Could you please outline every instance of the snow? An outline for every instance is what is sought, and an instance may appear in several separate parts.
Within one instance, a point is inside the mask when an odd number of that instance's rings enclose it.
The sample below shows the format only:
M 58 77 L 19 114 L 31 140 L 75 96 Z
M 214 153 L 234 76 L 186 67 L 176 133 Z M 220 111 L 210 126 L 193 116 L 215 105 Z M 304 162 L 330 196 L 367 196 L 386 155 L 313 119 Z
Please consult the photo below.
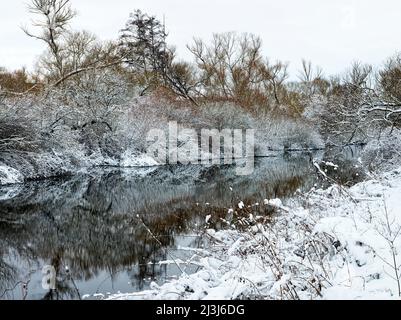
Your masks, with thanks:
M 87 165 L 91 167 L 96 166 L 118 166 L 118 161 L 115 159 L 103 155 L 100 151 L 101 150 L 97 150 L 97 151 L 92 153 L 89 157 L 85 157 L 84 159 Z
M 333 287 L 326 290 L 327 298 L 340 298 L 345 295 L 353 299 L 390 298 L 399 298 L 399 288 L 400 280 L 399 275 L 401 260 L 398 252 L 401 252 L 401 240 L 400 236 L 401 224 L 401 178 L 399 174 L 390 173 L 382 176 L 379 180 L 372 180 L 356 185 L 350 189 L 351 196 L 358 201 L 344 201 L 339 203 L 338 207 L 329 208 L 327 213 L 329 217 L 323 218 L 315 225 L 314 233 L 328 233 L 335 236 L 347 253 L 345 262 L 341 265 L 333 276 Z
M 30 180 L 41 179 L 59 176 L 72 175 L 80 171 L 84 171 L 91 168 L 108 166 L 126 168 L 137 167 L 138 171 L 142 166 L 143 174 L 147 174 L 151 168 L 159 165 L 156 160 L 146 154 L 142 154 L 128 150 L 123 153 L 121 160 L 104 154 L 99 150 L 94 151 L 89 155 L 82 154 L 77 150 L 73 156 L 64 155 L 55 151 L 35 153 L 31 152 L 24 153 L 22 157 L 20 154 L 3 156 L 0 165 L 0 185 L 17 184 L 22 183 L 26 180 Z
M 336 170 L 340 167 L 332 162 L 328 161 L 320 161 L 327 166 L 332 167 Z
M 316 168 L 321 175 L 327 179 L 328 178 L 326 174 L 321 168 L 318 162 L 314 159 L 313 162 L 314 167 Z
M 0 164 L 0 185 L 22 183 L 24 179 L 23 178 L 22 174 L 17 170 L 8 166 Z
M 19 184 L 15 185 L 8 185 L 0 187 L 0 201 L 4 201 L 12 199 L 16 197 L 21 193 L 22 188 L 23 187 Z
M 142 299 L 238 299 L 245 298 L 272 299 L 400 299 L 399 287 L 400 283 L 399 273 L 401 264 L 401 170 L 395 170 L 358 184 L 346 190 L 338 185 L 325 190 L 314 190 L 299 198 L 291 200 L 286 208 L 279 199 L 266 200 L 265 204 L 274 205 L 280 212 L 271 224 L 261 224 L 252 219 L 246 220 L 250 227 L 246 230 L 207 230 L 206 235 L 212 244 L 207 248 L 195 252 L 191 259 L 179 263 L 195 264 L 201 268 L 198 272 L 191 274 L 184 274 L 162 285 L 155 285 L 149 290 L 143 292 L 108 295 L 106 299 L 119 300 Z
M 279 199 L 273 199 L 269 200 L 265 199 L 264 201 L 265 205 L 270 205 L 270 206 L 279 208 L 283 206 L 282 201 Z
M 141 154 L 137 155 L 131 151 L 129 150 L 128 150 L 123 153 L 122 158 L 120 162 L 120 166 L 125 167 L 147 167 L 156 166 L 158 165 L 157 161 L 148 155 L 146 154 Z
M 271 200 L 265 199 L 264 202 L 265 205 L 278 209 L 280 209 L 284 211 L 288 211 L 289 209 L 283 205 L 282 201 L 279 199 L 269 199 Z M 257 205 L 259 204 L 254 204 Z

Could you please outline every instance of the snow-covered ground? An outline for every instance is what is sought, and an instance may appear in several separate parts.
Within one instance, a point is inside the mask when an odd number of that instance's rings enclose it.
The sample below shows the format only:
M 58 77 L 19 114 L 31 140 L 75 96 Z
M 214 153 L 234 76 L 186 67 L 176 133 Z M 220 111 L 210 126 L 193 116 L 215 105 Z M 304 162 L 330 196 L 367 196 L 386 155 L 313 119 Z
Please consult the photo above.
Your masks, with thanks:
M 401 242 L 401 169 L 373 177 L 348 189 L 338 186 L 334 186 L 326 190 L 314 190 L 293 200 L 285 208 L 279 199 L 266 199 L 261 205 L 276 207 L 277 213 L 273 219 L 253 215 L 248 203 L 239 202 L 229 211 L 234 214 L 245 213 L 248 217 L 240 220 L 228 230 L 218 231 L 207 229 L 208 222 L 214 216 L 205 216 L 206 236 L 212 245 L 202 249 L 193 249 L 193 257 L 187 261 L 169 261 L 160 263 L 194 264 L 200 267 L 199 271 L 193 274 L 183 274 L 174 280 L 159 286 L 155 283 L 151 284 L 151 289 L 143 292 L 109 295 L 107 299 L 232 299 L 245 298 L 268 299 L 400 299 Z
M 157 161 L 148 155 L 146 154 L 139 154 L 136 152 L 131 151 L 133 150 L 127 150 L 122 154 L 121 158 L 122 158 L 119 165 L 122 167 L 148 167 L 155 166 L 159 165 Z
M 23 180 L 21 173 L 17 170 L 8 166 L 0 164 L 0 185 L 12 184 L 21 183 Z

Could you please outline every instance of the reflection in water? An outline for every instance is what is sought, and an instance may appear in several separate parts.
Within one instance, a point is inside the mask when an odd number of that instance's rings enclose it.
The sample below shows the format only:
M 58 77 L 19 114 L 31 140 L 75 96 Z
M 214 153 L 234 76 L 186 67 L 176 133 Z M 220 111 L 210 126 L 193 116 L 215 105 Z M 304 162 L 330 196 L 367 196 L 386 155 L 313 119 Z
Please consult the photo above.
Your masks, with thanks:
M 0 299 L 80 299 L 82 294 L 100 292 L 132 292 L 148 288 L 150 281 L 161 282 L 180 273 L 177 266 L 157 263 L 166 260 L 171 260 L 171 256 L 182 258 L 190 256 L 190 252 L 177 250 L 177 246 L 188 247 L 200 247 L 204 240 L 199 236 L 204 228 L 205 216 L 211 214 L 213 227 L 219 227 L 219 217 L 225 218 L 228 210 L 241 200 L 247 205 L 260 203 L 267 198 L 289 198 L 298 190 L 308 190 L 319 181 L 311 162 L 312 155 L 299 154 L 282 157 L 257 159 L 253 175 L 242 177 L 235 175 L 235 166 L 168 166 L 157 168 L 120 170 L 108 169 L 77 175 L 69 179 L 33 182 L 18 186 L 0 188 Z M 46 265 L 53 265 L 58 273 L 57 290 L 45 292 L 41 285 L 42 279 L 41 268 Z M 339 180 L 343 171 L 347 177 L 353 176 L 347 171 L 356 169 L 346 162 L 354 157 L 345 156 L 342 161 L 347 165 L 345 171 L 338 170 L 334 173 Z M 254 206 L 251 210 L 258 210 L 260 214 L 270 214 L 261 206 Z

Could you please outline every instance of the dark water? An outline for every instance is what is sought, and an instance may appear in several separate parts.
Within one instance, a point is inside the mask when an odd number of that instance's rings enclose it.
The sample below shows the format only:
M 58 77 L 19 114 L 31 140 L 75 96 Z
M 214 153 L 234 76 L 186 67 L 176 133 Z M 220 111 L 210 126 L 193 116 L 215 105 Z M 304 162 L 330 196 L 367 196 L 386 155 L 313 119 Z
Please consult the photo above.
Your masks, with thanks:
M 311 162 L 311 157 L 340 164 L 339 170 L 326 166 L 328 174 L 342 183 L 353 183 L 361 179 L 363 174 L 356 164 L 358 153 L 353 149 L 327 151 L 314 155 L 298 153 L 269 158 L 260 158 L 256 160 L 254 173 L 249 176 L 235 176 L 235 166 L 170 166 L 154 168 L 120 169 L 100 169 L 66 179 L 50 180 L 0 188 L 0 299 L 81 299 L 85 294 L 131 292 L 147 289 L 152 281 L 161 283 L 176 276 L 181 272 L 175 264 L 159 264 L 160 261 L 189 258 L 194 253 L 180 248 L 197 248 L 206 245 L 201 235 L 206 226 L 204 217 L 211 215 L 208 227 L 224 227 L 222 220 L 236 219 L 227 216 L 228 208 L 234 208 L 241 200 L 260 215 L 268 216 L 272 213 L 262 206 L 254 206 L 268 198 L 280 198 L 284 200 L 293 197 L 297 191 L 309 191 L 314 185 L 321 186 L 327 183 L 318 175 Z M 56 291 L 49 291 L 42 288 L 42 268 L 46 265 L 54 266 L 58 274 Z M 195 272 L 194 267 L 187 267 L 186 272 Z

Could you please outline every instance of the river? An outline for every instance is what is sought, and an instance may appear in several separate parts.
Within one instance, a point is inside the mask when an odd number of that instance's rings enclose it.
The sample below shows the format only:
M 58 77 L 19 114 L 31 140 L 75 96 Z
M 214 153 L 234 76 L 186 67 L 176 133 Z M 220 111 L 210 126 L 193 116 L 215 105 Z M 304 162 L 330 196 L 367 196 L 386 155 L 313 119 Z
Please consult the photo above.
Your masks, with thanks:
M 317 153 L 291 153 L 274 157 L 256 159 L 254 172 L 248 176 L 236 176 L 234 166 L 227 165 L 215 166 L 171 166 L 123 169 L 119 168 L 100 168 L 88 170 L 67 178 L 28 182 L 24 184 L 0 187 L 0 299 L 83 299 L 88 294 L 95 298 L 107 293 L 132 292 L 148 289 L 152 281 L 160 284 L 179 275 L 181 271 L 172 260 L 186 260 L 195 253 L 187 248 L 201 248 L 209 245 L 202 235 L 206 228 L 225 228 L 241 215 L 251 212 L 269 218 L 272 214 L 271 210 L 262 204 L 264 199 L 280 198 L 285 201 L 309 190 L 313 187 L 325 187 L 328 183 L 317 171 L 310 160 L 314 158 L 338 164 L 338 169 L 329 165 L 323 168 L 331 178 L 344 184 L 351 184 L 363 180 L 363 172 L 357 162 L 359 150 L 352 148 L 322 151 Z M 42 267 L 52 265 L 57 271 L 57 290 L 47 290 L 42 287 Z M 196 271 L 196 267 L 181 265 L 187 273 Z M 238 204 L 241 200 L 248 210 L 238 210 Z M 236 209 L 237 213 L 233 215 L 228 213 L 231 208 Z

